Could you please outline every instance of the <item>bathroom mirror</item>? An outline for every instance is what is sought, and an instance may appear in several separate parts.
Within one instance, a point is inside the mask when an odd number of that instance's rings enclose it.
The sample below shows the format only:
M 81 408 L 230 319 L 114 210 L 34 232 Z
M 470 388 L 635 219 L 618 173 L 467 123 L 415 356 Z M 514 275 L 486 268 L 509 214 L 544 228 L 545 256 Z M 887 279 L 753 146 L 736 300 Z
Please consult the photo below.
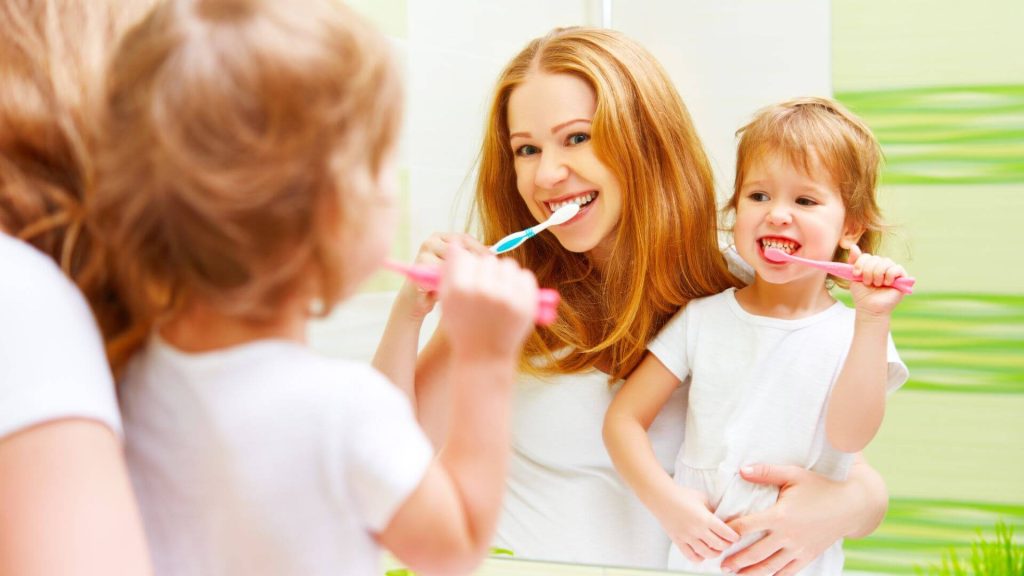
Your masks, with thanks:
M 980 529 L 989 536 L 997 520 L 1024 527 L 1024 343 L 1024 276 L 1015 229 L 1024 209 L 1024 38 L 1019 32 L 1024 16 L 1017 0 L 965 3 L 952 0 L 889 2 L 882 0 L 522 0 L 516 3 L 469 0 L 358 0 L 351 4 L 374 20 L 391 38 L 406 74 L 407 109 L 401 148 L 403 221 L 394 256 L 409 260 L 430 232 L 464 229 L 489 93 L 502 66 L 529 40 L 561 25 L 606 25 L 621 30 L 647 47 L 669 71 L 692 115 L 714 164 L 720 199 L 731 190 L 735 148 L 734 133 L 758 107 L 795 95 L 833 95 L 865 119 L 882 142 L 887 161 L 879 195 L 887 220 L 895 226 L 885 248 L 918 278 L 918 290 L 895 311 L 893 334 L 912 379 L 890 399 L 883 429 L 866 451 L 869 462 L 885 477 L 891 497 L 888 518 L 870 539 L 846 542 L 846 570 L 913 573 L 913 567 L 937 563 L 950 547 L 965 551 Z M 314 345 L 328 353 L 369 360 L 399 281 L 383 274 L 311 334 Z

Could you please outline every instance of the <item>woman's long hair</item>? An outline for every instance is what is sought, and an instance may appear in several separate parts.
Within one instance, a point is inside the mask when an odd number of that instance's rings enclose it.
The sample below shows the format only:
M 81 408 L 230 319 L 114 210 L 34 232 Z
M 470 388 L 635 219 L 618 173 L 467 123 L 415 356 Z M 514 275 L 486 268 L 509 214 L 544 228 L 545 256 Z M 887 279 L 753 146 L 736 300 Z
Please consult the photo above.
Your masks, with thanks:
M 613 380 L 626 377 L 642 359 L 649 341 L 678 309 L 692 299 L 714 294 L 738 283 L 728 270 L 717 243 L 717 216 L 712 171 L 688 112 L 665 71 L 645 49 L 617 31 L 567 27 L 533 41 L 506 66 L 497 83 L 482 146 L 475 202 L 486 243 L 492 243 L 505 235 L 536 223 L 517 191 L 514 158 L 509 139 L 508 104 L 512 91 L 536 71 L 577 76 L 588 83 L 596 93 L 596 110 L 592 125 L 592 144 L 598 157 L 613 173 L 622 187 L 623 209 L 606 271 L 597 271 L 584 254 L 566 251 L 552 235 L 542 235 L 510 254 L 523 266 L 535 271 L 541 286 L 556 286 L 563 296 L 557 323 L 537 330 L 526 343 L 521 368 L 535 374 L 571 373 L 597 367 L 608 371 Z

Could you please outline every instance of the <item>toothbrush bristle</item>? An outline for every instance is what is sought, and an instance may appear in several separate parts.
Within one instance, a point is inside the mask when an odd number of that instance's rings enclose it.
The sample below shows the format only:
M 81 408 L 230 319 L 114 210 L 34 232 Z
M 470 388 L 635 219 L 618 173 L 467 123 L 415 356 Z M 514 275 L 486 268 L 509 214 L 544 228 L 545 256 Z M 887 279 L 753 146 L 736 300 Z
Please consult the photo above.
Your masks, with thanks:
M 780 250 L 776 248 L 769 247 L 764 249 L 764 254 L 767 259 L 772 262 L 779 263 L 786 262 L 786 254 Z

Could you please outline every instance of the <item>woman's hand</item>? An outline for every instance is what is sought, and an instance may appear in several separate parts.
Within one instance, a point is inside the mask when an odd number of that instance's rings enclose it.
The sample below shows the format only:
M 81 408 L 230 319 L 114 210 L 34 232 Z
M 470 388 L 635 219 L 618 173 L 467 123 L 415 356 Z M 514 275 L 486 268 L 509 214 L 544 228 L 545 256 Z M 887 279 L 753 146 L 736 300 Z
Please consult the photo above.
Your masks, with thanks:
M 858 462 L 849 480 L 841 483 L 796 466 L 758 465 L 744 468 L 740 473 L 745 480 L 756 483 L 778 485 L 780 489 L 778 501 L 769 509 L 736 518 L 726 523 L 739 534 L 766 531 L 763 538 L 731 556 L 722 563 L 723 568 L 735 573 L 779 576 L 796 574 L 840 538 L 869 533 L 884 516 L 886 496 L 884 486 L 877 474 L 865 464 Z M 882 498 L 873 498 L 880 491 Z
M 436 233 L 430 236 L 421 245 L 414 262 L 420 264 L 440 267 L 443 263 L 451 245 L 455 242 L 471 254 L 482 255 L 488 254 L 489 250 L 473 237 L 466 234 L 456 233 Z M 438 298 L 436 291 L 431 291 L 420 288 L 412 280 L 407 280 L 403 285 L 397 297 L 409 317 L 415 320 L 421 320 L 432 311 L 437 302 Z

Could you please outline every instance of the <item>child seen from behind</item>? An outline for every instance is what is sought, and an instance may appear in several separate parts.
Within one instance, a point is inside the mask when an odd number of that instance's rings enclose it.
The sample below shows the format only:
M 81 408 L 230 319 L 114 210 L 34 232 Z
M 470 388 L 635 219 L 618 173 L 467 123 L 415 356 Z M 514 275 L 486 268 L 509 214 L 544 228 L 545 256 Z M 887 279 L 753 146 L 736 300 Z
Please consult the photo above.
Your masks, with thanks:
M 381 545 L 419 573 L 466 573 L 486 554 L 497 518 L 505 470 L 509 399 L 521 344 L 531 327 L 537 292 L 535 278 L 513 263 L 453 250 L 443 271 L 441 321 L 452 342 L 453 426 L 438 457 L 417 425 L 408 398 L 371 367 L 316 355 L 306 344 L 306 327 L 313 313 L 326 314 L 380 265 L 396 225 L 394 159 L 401 107 L 400 82 L 385 39 L 339 2 L 324 0 L 287 3 L 256 0 L 175 0 L 162 3 L 125 37 L 111 65 L 99 167 L 100 183 L 90 222 L 106 241 L 116 282 L 146 343 L 122 369 L 120 392 L 130 466 L 158 574 L 375 574 Z
M 691 302 L 670 321 L 648 348 L 650 352 L 614 399 L 605 419 L 604 438 L 616 467 L 673 539 L 669 568 L 719 574 L 722 559 L 765 535 L 745 532 L 729 520 L 771 507 L 778 497 L 778 488 L 750 483 L 739 477 L 740 468 L 761 462 L 802 466 L 838 480 L 844 480 L 855 455 L 869 443 L 881 424 L 886 394 L 904 383 L 908 375 L 889 334 L 890 314 L 903 295 L 891 285 L 906 272 L 889 259 L 873 255 L 883 223 L 874 196 L 880 157 L 879 145 L 865 124 L 836 102 L 819 98 L 800 98 L 763 109 L 740 133 L 735 190 L 728 207 L 735 212 L 733 235 L 738 254 L 756 271 L 752 284 Z M 681 385 L 689 385 L 685 441 L 677 457 L 673 481 L 656 462 L 645 431 L 675 389 Z M 826 272 L 794 263 L 775 263 L 764 256 L 769 246 L 809 259 L 852 262 L 863 281 L 850 283 L 853 310 L 832 298 Z M 802 570 L 801 574 L 840 574 L 843 561 L 840 540 Z

